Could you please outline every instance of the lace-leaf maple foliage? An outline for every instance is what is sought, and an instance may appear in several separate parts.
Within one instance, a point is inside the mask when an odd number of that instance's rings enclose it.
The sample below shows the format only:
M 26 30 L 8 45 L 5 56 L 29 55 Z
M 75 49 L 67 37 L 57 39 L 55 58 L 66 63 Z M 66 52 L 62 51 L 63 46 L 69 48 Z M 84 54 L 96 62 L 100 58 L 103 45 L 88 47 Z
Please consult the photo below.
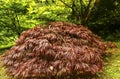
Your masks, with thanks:
M 17 40 L 15 46 L 14 46 L 2 56 L 2 60 L 5 67 L 6 67 L 7 71 L 8 74 L 14 76 L 15 78 L 19 78 L 46 77 L 58 77 L 67 75 L 78 74 L 90 73 L 91 74 L 96 74 L 96 73 L 101 71 L 103 67 L 103 59 L 102 57 L 105 53 L 106 47 L 105 45 L 99 37 L 94 34 L 89 30 L 81 25 L 77 25 L 69 23 L 63 22 L 53 22 L 51 23 L 45 27 L 38 26 L 34 28 L 23 32 Z

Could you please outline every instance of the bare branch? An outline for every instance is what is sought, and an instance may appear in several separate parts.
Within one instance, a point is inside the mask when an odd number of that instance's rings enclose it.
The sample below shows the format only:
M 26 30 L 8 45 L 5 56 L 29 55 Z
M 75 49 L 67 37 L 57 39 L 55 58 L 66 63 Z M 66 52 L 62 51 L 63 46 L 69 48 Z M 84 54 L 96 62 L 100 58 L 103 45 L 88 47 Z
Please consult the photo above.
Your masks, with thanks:
M 91 1 L 89 4 L 89 7 L 88 12 L 86 16 L 85 21 L 87 22 L 91 14 L 93 9 L 95 6 L 97 0 L 95 0 L 95 1 L 92 7 L 90 7 L 90 5 L 92 2 L 92 0 Z

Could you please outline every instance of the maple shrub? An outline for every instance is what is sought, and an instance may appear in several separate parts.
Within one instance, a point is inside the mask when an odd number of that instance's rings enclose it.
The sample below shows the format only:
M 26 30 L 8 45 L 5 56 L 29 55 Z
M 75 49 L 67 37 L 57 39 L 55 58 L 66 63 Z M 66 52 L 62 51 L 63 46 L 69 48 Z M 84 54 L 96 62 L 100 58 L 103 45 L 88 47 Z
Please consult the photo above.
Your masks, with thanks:
M 65 22 L 50 22 L 46 27 L 40 26 L 35 27 L 35 28 L 25 31 L 23 31 L 19 38 L 16 40 L 16 44 L 8 51 L 4 54 L 2 56 L 3 66 L 5 66 L 8 74 L 16 78 L 46 78 L 59 77 L 63 76 L 65 77 L 78 74 L 77 75 L 88 73 L 91 74 L 95 74 L 102 71 L 104 62 L 103 61 L 103 55 L 105 55 L 106 54 L 105 49 L 106 51 L 106 46 L 98 36 L 94 34 L 87 28 L 83 26 Z

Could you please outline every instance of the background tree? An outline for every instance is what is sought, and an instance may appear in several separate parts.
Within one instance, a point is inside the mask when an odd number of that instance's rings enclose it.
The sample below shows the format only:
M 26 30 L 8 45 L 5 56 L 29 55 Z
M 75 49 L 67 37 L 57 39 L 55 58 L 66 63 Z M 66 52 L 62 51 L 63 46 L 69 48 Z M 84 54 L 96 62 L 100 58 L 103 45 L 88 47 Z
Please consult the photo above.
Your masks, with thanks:
M 119 16 L 120 12 L 120 1 L 118 0 L 108 0 L 110 1 L 104 0 L 100 0 L 99 3 L 98 3 L 93 11 L 93 15 L 92 13 L 91 18 L 89 21 L 88 27 L 89 25 L 91 29 L 96 33 L 104 38 L 104 39 L 109 40 L 115 40 L 120 37 L 120 31 L 119 33 L 120 27 L 119 28 L 120 24 L 120 14 Z M 116 39 L 113 39 L 114 38 Z
M 0 47 L 3 46 L 8 45 L 15 42 L 13 41 L 18 37 L 23 30 L 31 28 L 39 24 L 44 24 L 48 22 L 56 21 L 60 21 L 71 22 L 88 26 L 92 31 L 99 35 L 103 38 L 107 40 L 113 40 L 113 38 L 119 38 L 120 36 L 119 29 L 120 29 L 119 25 L 120 27 L 120 1 L 118 0 L 77 0 L 11 0 L 0 0 L 0 32 Z M 11 42 L 12 40 L 13 42 Z

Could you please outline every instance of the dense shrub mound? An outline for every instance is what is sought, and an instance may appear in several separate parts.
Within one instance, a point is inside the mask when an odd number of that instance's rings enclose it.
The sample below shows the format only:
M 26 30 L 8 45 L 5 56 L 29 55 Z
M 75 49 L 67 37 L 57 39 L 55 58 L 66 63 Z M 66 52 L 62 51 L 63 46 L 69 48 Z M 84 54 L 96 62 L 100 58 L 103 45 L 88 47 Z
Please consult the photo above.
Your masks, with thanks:
M 54 22 L 52 23 L 51 23 L 47 26 L 46 27 L 38 26 L 32 29 L 25 31 L 21 34 L 19 38 L 16 42 L 16 45 L 11 48 L 6 54 L 4 54 L 2 59 L 3 61 L 3 63 L 7 70 L 9 74 L 17 78 L 22 78 L 43 77 L 49 78 L 50 77 L 59 77 L 69 75 L 78 74 L 83 74 L 87 73 L 94 74 L 102 70 L 103 64 L 103 60 L 102 55 L 106 54 L 105 53 L 105 49 L 106 49 L 105 45 L 101 40 L 99 37 L 94 34 L 89 30 L 87 28 L 80 25 L 81 26 L 78 26 L 74 24 L 62 22 Z

